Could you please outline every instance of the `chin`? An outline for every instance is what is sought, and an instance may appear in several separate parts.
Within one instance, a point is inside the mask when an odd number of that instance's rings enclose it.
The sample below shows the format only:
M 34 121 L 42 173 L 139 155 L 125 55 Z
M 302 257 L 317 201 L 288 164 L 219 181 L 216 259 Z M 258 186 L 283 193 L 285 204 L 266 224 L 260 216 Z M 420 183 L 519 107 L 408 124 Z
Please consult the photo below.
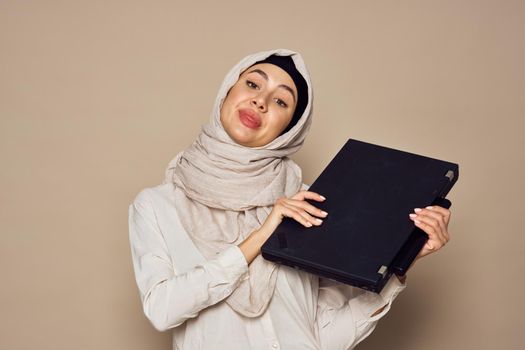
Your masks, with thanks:
M 245 128 L 239 128 L 232 130 L 229 132 L 227 131 L 228 134 L 233 141 L 243 146 L 254 147 L 250 145 L 256 141 L 256 140 L 253 134 L 254 133 L 249 131 L 251 130 L 242 130 Z

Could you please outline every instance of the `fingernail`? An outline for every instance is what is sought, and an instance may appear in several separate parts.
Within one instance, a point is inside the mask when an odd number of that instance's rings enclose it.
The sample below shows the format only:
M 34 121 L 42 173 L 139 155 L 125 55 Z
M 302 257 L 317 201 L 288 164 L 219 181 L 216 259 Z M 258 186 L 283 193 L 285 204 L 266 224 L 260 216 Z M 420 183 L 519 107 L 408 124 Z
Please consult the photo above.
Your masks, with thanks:
M 416 208 L 413 210 L 417 213 L 421 211 L 423 209 L 417 208 Z
M 316 220 L 318 223 L 322 223 L 324 221 L 318 218 L 316 218 Z
M 312 227 L 312 224 L 309 222 L 307 222 L 306 225 L 308 227 Z
M 323 211 L 321 211 L 321 213 L 323 216 L 327 216 L 329 214 L 327 212 Z
M 324 196 L 320 195 L 320 197 L 322 200 L 326 200 L 326 198 Z
M 417 224 L 418 224 L 422 223 L 418 220 L 415 220 L 413 221 Z
M 413 218 L 417 217 L 417 215 L 415 214 L 409 214 L 410 217 Z
M 427 206 L 426 209 L 428 209 L 432 210 L 434 208 L 431 206 Z

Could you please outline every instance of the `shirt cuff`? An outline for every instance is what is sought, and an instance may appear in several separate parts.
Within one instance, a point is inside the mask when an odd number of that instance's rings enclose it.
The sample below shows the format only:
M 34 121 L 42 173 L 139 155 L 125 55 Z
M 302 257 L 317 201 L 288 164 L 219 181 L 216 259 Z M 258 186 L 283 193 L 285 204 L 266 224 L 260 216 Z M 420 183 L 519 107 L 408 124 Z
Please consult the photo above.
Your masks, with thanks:
M 392 275 L 387 283 L 379 294 L 382 300 L 381 304 L 379 306 L 376 310 L 384 307 L 382 311 L 378 314 L 370 318 L 370 321 L 374 321 L 378 320 L 386 314 L 390 310 L 392 302 L 396 298 L 398 294 L 406 288 L 406 283 L 401 283 L 396 275 Z
M 223 267 L 228 279 L 231 281 L 234 281 L 238 279 L 243 280 L 248 278 L 248 265 L 244 255 L 238 246 L 233 245 L 220 253 L 217 258 L 218 263 Z
M 380 293 L 380 294 L 382 298 L 385 303 L 388 303 L 394 300 L 400 292 L 406 288 L 406 283 L 401 283 L 397 277 L 398 276 L 392 275 L 389 280 Z
M 364 321 L 372 322 L 378 320 L 382 317 L 389 311 L 392 302 L 395 298 L 406 286 L 400 282 L 396 276 L 392 275 L 382 290 L 379 294 L 371 292 L 365 292 L 357 298 L 351 300 L 349 304 L 355 304 L 354 307 L 360 310 Z M 373 316 L 372 315 L 379 310 L 381 310 L 381 312 Z

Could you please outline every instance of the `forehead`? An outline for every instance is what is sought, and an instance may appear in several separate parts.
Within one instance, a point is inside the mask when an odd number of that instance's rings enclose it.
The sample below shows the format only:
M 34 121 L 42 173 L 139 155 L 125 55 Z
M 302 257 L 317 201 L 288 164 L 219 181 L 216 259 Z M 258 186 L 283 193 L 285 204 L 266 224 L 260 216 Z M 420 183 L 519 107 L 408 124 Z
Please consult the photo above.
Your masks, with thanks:
M 289 86 L 295 91 L 297 91 L 293 80 L 287 72 L 281 68 L 273 64 L 267 63 L 259 63 L 261 64 L 256 64 L 250 67 L 243 72 L 240 76 L 251 75 L 256 75 L 261 76 L 261 74 L 253 71 L 259 70 L 263 72 L 267 75 L 269 81 L 276 84 L 284 84 Z

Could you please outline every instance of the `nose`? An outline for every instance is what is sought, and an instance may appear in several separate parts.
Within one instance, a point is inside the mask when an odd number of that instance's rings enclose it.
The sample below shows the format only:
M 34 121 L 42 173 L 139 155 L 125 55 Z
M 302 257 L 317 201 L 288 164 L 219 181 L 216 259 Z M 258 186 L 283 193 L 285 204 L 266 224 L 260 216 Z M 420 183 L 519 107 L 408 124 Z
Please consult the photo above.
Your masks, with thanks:
M 261 93 L 260 93 L 251 98 L 251 105 L 255 108 L 262 112 L 265 112 L 267 108 L 267 103 L 265 94 Z

